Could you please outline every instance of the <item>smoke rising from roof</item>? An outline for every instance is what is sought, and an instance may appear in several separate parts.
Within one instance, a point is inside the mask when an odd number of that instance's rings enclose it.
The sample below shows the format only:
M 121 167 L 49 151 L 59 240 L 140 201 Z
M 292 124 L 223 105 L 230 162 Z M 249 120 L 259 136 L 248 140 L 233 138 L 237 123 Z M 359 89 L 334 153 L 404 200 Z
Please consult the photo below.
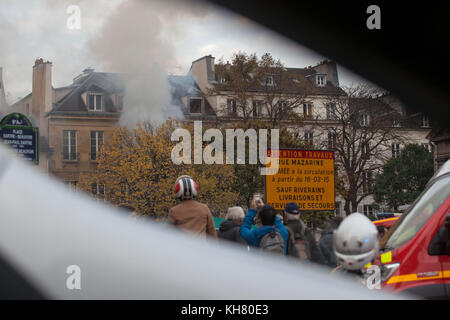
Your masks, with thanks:
M 175 45 L 173 43 L 177 37 L 183 36 L 182 26 L 177 21 L 182 20 L 184 24 L 190 19 L 195 20 L 204 16 L 205 12 L 198 2 L 184 1 L 151 1 L 135 0 L 121 3 L 110 16 L 97 35 L 91 39 L 88 44 L 89 49 L 99 62 L 103 71 L 126 74 L 124 105 L 124 111 L 119 124 L 132 128 L 139 121 L 149 121 L 156 124 L 164 122 L 168 117 L 182 119 L 182 113 L 179 107 L 170 104 L 170 90 L 167 78 L 168 74 L 177 66 Z

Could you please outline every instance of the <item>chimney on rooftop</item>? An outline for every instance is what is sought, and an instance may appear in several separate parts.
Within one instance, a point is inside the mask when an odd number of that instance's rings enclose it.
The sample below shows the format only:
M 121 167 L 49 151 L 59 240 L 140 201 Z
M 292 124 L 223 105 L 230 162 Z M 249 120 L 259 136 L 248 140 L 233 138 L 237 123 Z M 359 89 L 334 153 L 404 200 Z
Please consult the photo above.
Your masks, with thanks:
M 52 63 L 48 61 L 45 61 L 41 58 L 35 60 L 35 65 L 33 66 L 32 77 L 32 86 L 31 115 L 36 125 L 43 129 L 44 121 L 42 120 L 46 112 L 50 111 L 52 107 Z
M 94 69 L 90 67 L 89 67 L 83 70 L 84 75 L 85 74 L 89 74 L 95 71 L 94 70 Z
M 7 112 L 6 107 L 7 107 L 5 94 L 3 81 L 2 74 L 3 70 L 1 66 L 0 68 L 0 114 L 1 112 L 4 116 Z

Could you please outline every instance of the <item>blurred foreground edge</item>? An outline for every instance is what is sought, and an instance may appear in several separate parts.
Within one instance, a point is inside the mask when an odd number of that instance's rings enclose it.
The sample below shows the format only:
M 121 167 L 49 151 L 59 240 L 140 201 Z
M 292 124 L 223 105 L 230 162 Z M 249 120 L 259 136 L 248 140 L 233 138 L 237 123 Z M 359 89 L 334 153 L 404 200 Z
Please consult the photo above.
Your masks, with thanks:
M 38 298 L 61 299 L 98 299 L 235 300 L 346 299 L 405 299 L 403 295 L 395 295 L 377 290 L 369 290 L 353 281 L 329 274 L 329 270 L 313 265 L 264 257 L 212 240 L 201 240 L 173 229 L 147 221 L 138 223 L 111 206 L 98 204 L 86 195 L 75 194 L 58 181 L 46 176 L 14 155 L 0 144 L 0 284 L 0 297 L 4 299 Z M 3 286 L 11 272 L 17 277 L 17 286 Z M 73 286 L 74 269 L 80 271 L 79 288 Z

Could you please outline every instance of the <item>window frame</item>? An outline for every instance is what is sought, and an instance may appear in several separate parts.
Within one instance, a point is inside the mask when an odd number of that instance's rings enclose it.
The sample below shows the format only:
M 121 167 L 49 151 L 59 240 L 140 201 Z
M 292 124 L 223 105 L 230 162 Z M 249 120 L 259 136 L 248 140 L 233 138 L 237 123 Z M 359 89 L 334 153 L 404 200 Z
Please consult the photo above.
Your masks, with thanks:
M 90 131 L 90 160 L 93 161 L 97 161 L 98 159 L 98 154 L 104 142 L 104 131 L 97 130 L 94 130 Z M 95 153 L 93 153 L 93 141 L 95 141 Z M 100 132 L 102 136 L 101 138 L 101 142 L 100 144 L 99 134 Z M 93 132 L 95 134 L 95 138 L 93 140 L 93 135 L 92 137 Z
M 372 171 L 371 171 L 368 170 L 363 172 L 363 193 L 366 194 L 371 194 L 373 193 L 373 189 L 374 181 Z
M 336 141 L 337 137 L 335 132 L 328 131 L 327 136 L 327 148 L 331 150 L 336 148 Z
M 427 116 L 426 115 L 422 115 L 421 123 L 421 127 L 424 128 L 430 128 L 430 118 Z
M 313 146 L 313 143 L 314 135 L 313 131 L 305 131 L 304 134 L 304 140 L 309 146 Z
M 393 143 L 392 142 L 391 147 L 392 158 L 398 158 L 400 156 L 401 148 L 400 143 Z M 397 148 L 393 147 L 395 146 L 399 146 Z
M 77 141 L 77 137 L 78 135 L 76 130 L 66 130 L 64 129 L 62 133 L 63 137 L 62 138 L 62 155 L 63 161 L 76 161 L 78 160 Z M 74 133 L 74 147 L 72 144 L 72 140 L 71 133 Z M 67 146 L 64 142 L 65 140 L 65 135 L 67 132 Z M 67 153 L 65 151 L 66 149 L 66 145 L 67 147 Z M 76 150 L 71 150 L 74 148 Z M 67 154 L 67 158 L 66 159 L 66 154 Z
M 326 86 L 327 81 L 326 80 L 326 75 L 319 74 L 317 75 L 316 76 L 316 84 L 318 87 L 322 87 Z
M 235 99 L 231 98 L 227 98 L 227 112 L 228 116 L 233 117 L 237 117 L 237 104 Z
M 261 100 L 254 99 L 253 101 L 252 99 L 252 111 L 251 113 L 252 117 L 257 118 L 255 117 L 260 117 L 262 112 L 262 105 L 263 101 Z M 256 110 L 256 114 L 255 116 L 255 112 Z
M 104 94 L 100 92 L 88 92 L 86 98 L 87 96 L 87 103 L 88 111 L 93 112 L 102 112 L 104 109 Z M 94 108 L 91 108 L 90 100 L 90 96 L 94 96 Z M 98 108 L 97 103 L 97 96 L 101 97 L 100 98 L 100 108 Z
M 373 205 L 369 205 L 365 204 L 363 206 L 363 211 L 364 215 L 367 215 L 365 216 L 370 217 L 372 214 L 373 216 L 374 209 Z M 365 209 L 367 208 L 368 210 Z
M 305 119 L 312 119 L 313 115 L 313 103 L 304 103 L 302 104 L 303 110 L 303 115 Z
M 370 115 L 366 112 L 361 112 L 359 118 L 359 123 L 361 127 L 365 127 L 369 126 L 370 122 Z
M 92 183 L 91 186 L 91 192 L 97 202 L 105 202 L 106 200 L 105 184 L 103 183 Z M 103 193 L 100 192 L 101 188 L 99 187 L 102 186 Z M 94 190 L 94 184 L 95 186 L 95 193 L 93 192 Z
M 188 102 L 188 106 L 189 114 L 198 115 L 200 115 L 204 113 L 204 105 L 203 98 L 201 97 L 189 97 Z M 200 100 L 200 112 L 192 112 L 191 109 L 191 101 L 193 101 L 194 100 Z
M 273 75 L 266 75 L 265 78 L 264 85 L 269 86 L 273 86 L 274 84 L 274 79 Z M 267 80 L 271 79 L 270 80 L 270 81 Z
M 338 118 L 336 114 L 336 104 L 334 103 L 327 103 L 326 106 L 326 119 L 329 120 L 337 120 Z

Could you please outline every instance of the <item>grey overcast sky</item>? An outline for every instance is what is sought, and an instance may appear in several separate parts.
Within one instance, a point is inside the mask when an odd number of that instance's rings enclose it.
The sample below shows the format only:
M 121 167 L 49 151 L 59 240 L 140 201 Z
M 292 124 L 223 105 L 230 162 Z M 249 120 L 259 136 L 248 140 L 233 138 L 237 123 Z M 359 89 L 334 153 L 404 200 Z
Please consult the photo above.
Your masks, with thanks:
M 1 0 L 0 5 L 0 67 L 3 67 L 3 77 L 8 102 L 13 103 L 31 91 L 31 72 L 35 59 L 40 57 L 53 63 L 53 86 L 58 87 L 70 84 L 73 78 L 79 74 L 87 67 L 93 67 L 96 71 L 111 72 L 142 72 L 151 68 L 155 63 L 163 66 L 169 74 L 186 74 L 190 68 L 191 62 L 205 55 L 212 55 L 219 59 L 230 60 L 233 53 L 239 51 L 261 55 L 268 52 L 280 60 L 288 67 L 306 67 L 317 63 L 326 58 L 242 17 L 206 3 L 181 0 L 176 1 L 142 0 Z M 340 67 L 339 71 L 341 86 L 365 81 L 352 73 Z M 68 9 L 72 5 L 78 6 L 80 14 L 80 29 L 72 29 L 68 28 L 68 21 L 73 23 L 76 14 Z

